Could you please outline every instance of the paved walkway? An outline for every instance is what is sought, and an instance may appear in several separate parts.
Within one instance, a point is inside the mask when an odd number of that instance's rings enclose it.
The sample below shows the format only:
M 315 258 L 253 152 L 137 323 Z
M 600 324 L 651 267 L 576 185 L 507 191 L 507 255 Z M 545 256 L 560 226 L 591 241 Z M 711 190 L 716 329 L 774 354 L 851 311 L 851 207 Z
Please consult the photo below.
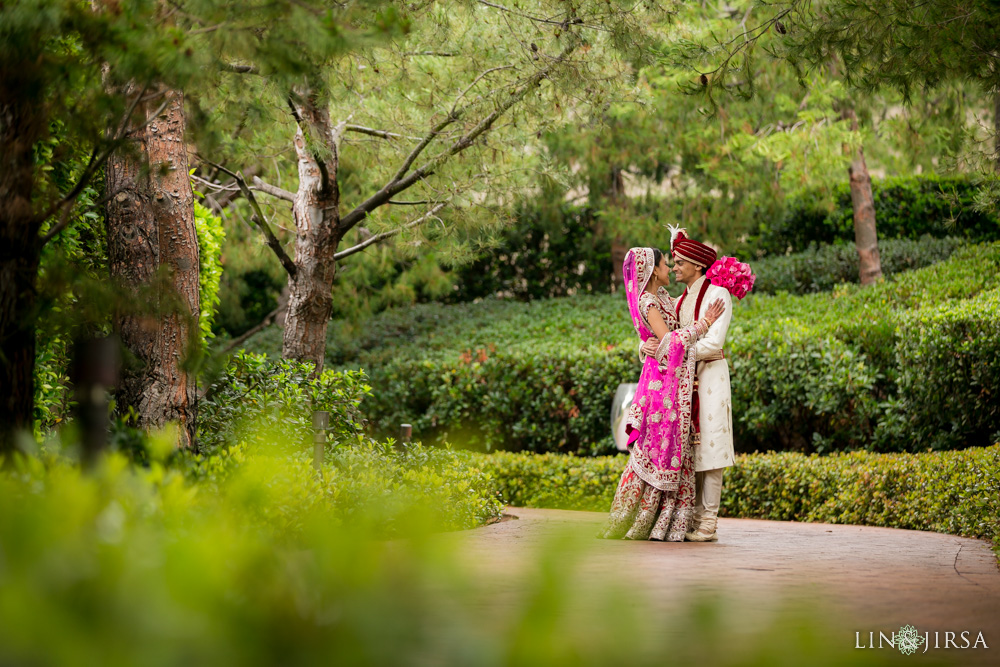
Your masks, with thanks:
M 799 602 L 838 617 L 844 640 L 854 644 L 857 631 L 865 644 L 870 632 L 887 634 L 909 623 L 922 632 L 938 632 L 943 647 L 946 632 L 971 631 L 972 642 L 981 630 L 990 649 L 938 652 L 937 656 L 961 664 L 1000 664 L 1000 568 L 987 542 L 928 532 L 870 527 L 732 519 L 720 519 L 720 542 L 705 544 L 611 541 L 592 538 L 605 518 L 604 513 L 508 508 L 507 513 L 517 518 L 472 531 L 449 535 L 469 561 L 496 580 L 491 595 L 493 602 L 517 598 L 528 574 L 536 571 L 540 555 L 555 535 L 562 535 L 577 586 L 585 589 L 593 582 L 610 576 L 644 592 L 667 608 L 677 608 L 677 600 L 708 590 L 718 590 L 728 599 L 739 599 L 740 613 L 752 617 L 777 613 Z

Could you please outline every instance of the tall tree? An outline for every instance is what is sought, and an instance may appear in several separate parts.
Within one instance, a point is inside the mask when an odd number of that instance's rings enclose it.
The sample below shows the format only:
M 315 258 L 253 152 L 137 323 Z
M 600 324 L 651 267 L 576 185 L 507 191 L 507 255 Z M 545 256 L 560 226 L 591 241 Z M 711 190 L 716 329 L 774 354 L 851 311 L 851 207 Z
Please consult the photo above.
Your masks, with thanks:
M 103 93 L 101 63 L 145 73 L 152 78 L 163 78 L 164 53 L 175 49 L 173 36 L 148 34 L 144 22 L 153 20 L 154 3 L 133 2 L 126 12 L 93 12 L 86 4 L 67 0 L 43 0 L 30 2 L 7 2 L 0 5 L 0 247 L 0 401 L 0 456 L 14 451 L 17 432 L 31 432 L 33 407 L 37 309 L 37 279 L 41 249 L 73 221 L 75 200 L 101 169 L 110 152 L 124 141 L 127 118 L 136 99 L 117 98 Z M 57 183 L 49 166 L 40 162 L 36 152 L 55 127 L 62 138 L 50 160 L 57 162 L 77 153 L 88 155 L 74 183 Z
M 133 0 L 128 3 L 68 0 L 17 0 L 0 4 L 0 244 L 0 395 L 0 456 L 14 451 L 17 432 L 31 431 L 37 309 L 37 279 L 41 249 L 77 219 L 76 199 L 101 173 L 109 156 L 137 138 L 154 152 L 138 164 L 173 165 L 162 171 L 157 167 L 137 176 L 138 188 L 158 187 L 142 219 L 178 214 L 184 234 L 167 233 L 160 241 L 158 264 L 172 267 L 179 293 L 189 295 L 190 253 L 186 235 L 191 214 L 177 212 L 190 206 L 190 194 L 181 191 L 188 172 L 182 156 L 189 140 L 212 145 L 219 137 L 200 99 L 217 84 L 220 71 L 238 69 L 231 59 L 251 59 L 274 76 L 303 72 L 301 52 L 342 52 L 358 45 L 352 25 L 337 23 L 332 17 L 344 4 L 311 0 L 281 0 L 252 7 L 234 0 Z M 176 120 L 168 120 L 170 104 L 159 110 L 149 91 L 182 91 L 197 121 L 189 125 L 196 135 L 182 140 Z M 74 180 L 67 183 L 53 176 L 66 170 L 51 168 L 81 154 L 86 156 Z M 42 148 L 55 131 L 60 137 L 54 153 L 41 160 Z M 160 142 L 148 134 L 153 123 L 170 129 Z M 389 2 L 348 3 L 374 13 Z M 374 31 L 384 33 L 393 22 L 382 16 Z M 170 391 L 190 392 L 191 387 L 181 382 Z M 151 267 L 145 265 L 130 272 L 137 278 Z M 161 98 L 180 104 L 180 94 Z M 120 152 L 122 168 L 132 169 Z M 126 82 L 133 93 L 121 94 Z
M 134 362 L 127 366 L 116 396 L 118 409 L 124 414 L 135 414 L 137 425 L 148 430 L 174 421 L 180 426 L 178 446 L 189 447 L 193 444 L 197 403 L 196 382 L 190 362 L 191 352 L 196 350 L 199 310 L 199 250 L 194 221 L 193 194 L 188 169 L 183 93 L 164 88 L 136 107 L 137 123 L 130 127 L 131 142 L 115 152 L 107 162 L 105 179 L 109 264 L 112 277 L 125 289 L 137 295 L 146 292 L 161 271 L 165 273 L 158 318 L 128 310 L 115 314 L 115 328 Z
M 655 5 L 641 11 L 629 3 L 587 2 L 572 4 L 541 0 L 514 8 L 482 0 L 463 5 L 428 3 L 407 13 L 408 34 L 356 56 L 318 58 L 305 74 L 281 89 L 271 81 L 250 90 L 282 98 L 293 119 L 298 182 L 295 194 L 255 178 L 252 186 L 235 170 L 227 168 L 251 202 L 252 216 L 288 273 L 290 300 L 285 324 L 283 356 L 322 365 L 336 263 L 377 243 L 406 233 L 428 237 L 447 235 L 457 228 L 494 225 L 514 196 L 529 186 L 529 175 L 546 167 L 538 148 L 531 147 L 541 130 L 565 117 L 568 106 L 578 107 L 586 96 L 601 104 L 612 90 L 627 87 L 628 57 L 641 61 L 645 16 L 660 15 Z M 257 190 L 290 202 L 296 237 L 294 258 L 288 256 L 252 193 Z M 347 134 L 361 139 L 350 144 L 353 156 L 346 156 Z M 260 69 L 251 65 L 245 71 L 256 74 Z
M 879 251 L 876 218 L 871 180 L 864 154 L 863 146 L 846 147 L 851 154 L 851 163 L 848 168 L 855 234 L 855 245 L 859 258 L 859 276 L 861 285 L 868 285 L 876 282 L 882 275 Z M 851 107 L 844 113 L 851 123 L 851 131 L 858 132 L 857 115 Z

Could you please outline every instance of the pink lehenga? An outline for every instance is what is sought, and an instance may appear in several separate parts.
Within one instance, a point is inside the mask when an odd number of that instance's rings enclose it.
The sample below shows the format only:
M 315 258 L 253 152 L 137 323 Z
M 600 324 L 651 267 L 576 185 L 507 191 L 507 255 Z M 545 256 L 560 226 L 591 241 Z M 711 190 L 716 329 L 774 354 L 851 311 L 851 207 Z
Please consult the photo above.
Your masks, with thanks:
M 608 521 L 600 536 L 606 538 L 642 539 L 683 541 L 695 500 L 695 478 L 691 432 L 692 396 L 696 375 L 693 347 L 699 336 L 708 330 L 708 322 L 700 321 L 691 327 L 681 328 L 669 298 L 664 294 L 659 296 L 645 291 L 654 269 L 652 248 L 632 248 L 624 260 L 624 279 L 630 314 L 636 331 L 643 342 L 654 335 L 647 318 L 650 308 L 656 308 L 672 332 L 660 344 L 655 355 L 645 359 L 635 396 L 626 416 L 630 456 L 617 488 Z

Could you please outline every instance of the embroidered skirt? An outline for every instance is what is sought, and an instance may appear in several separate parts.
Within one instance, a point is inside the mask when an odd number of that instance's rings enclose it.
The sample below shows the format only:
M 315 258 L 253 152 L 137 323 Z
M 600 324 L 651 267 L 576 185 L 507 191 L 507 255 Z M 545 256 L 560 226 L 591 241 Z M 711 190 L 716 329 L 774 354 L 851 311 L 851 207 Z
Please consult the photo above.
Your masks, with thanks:
M 677 491 L 662 491 L 643 481 L 634 470 L 631 455 L 617 487 L 608 521 L 598 537 L 609 539 L 653 540 L 683 542 L 694 507 L 695 497 L 695 474 L 693 462 L 692 447 L 685 447 Z

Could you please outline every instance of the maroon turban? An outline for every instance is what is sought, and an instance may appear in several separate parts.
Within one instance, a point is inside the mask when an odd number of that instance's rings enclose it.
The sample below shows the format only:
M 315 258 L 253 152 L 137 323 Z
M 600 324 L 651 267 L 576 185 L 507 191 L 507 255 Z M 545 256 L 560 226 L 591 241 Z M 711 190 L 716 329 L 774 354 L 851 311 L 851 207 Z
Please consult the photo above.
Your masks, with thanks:
M 672 253 L 675 258 L 680 258 L 706 268 L 711 266 L 717 260 L 717 252 L 709 246 L 694 240 L 687 238 L 683 230 L 678 230 L 672 242 Z

